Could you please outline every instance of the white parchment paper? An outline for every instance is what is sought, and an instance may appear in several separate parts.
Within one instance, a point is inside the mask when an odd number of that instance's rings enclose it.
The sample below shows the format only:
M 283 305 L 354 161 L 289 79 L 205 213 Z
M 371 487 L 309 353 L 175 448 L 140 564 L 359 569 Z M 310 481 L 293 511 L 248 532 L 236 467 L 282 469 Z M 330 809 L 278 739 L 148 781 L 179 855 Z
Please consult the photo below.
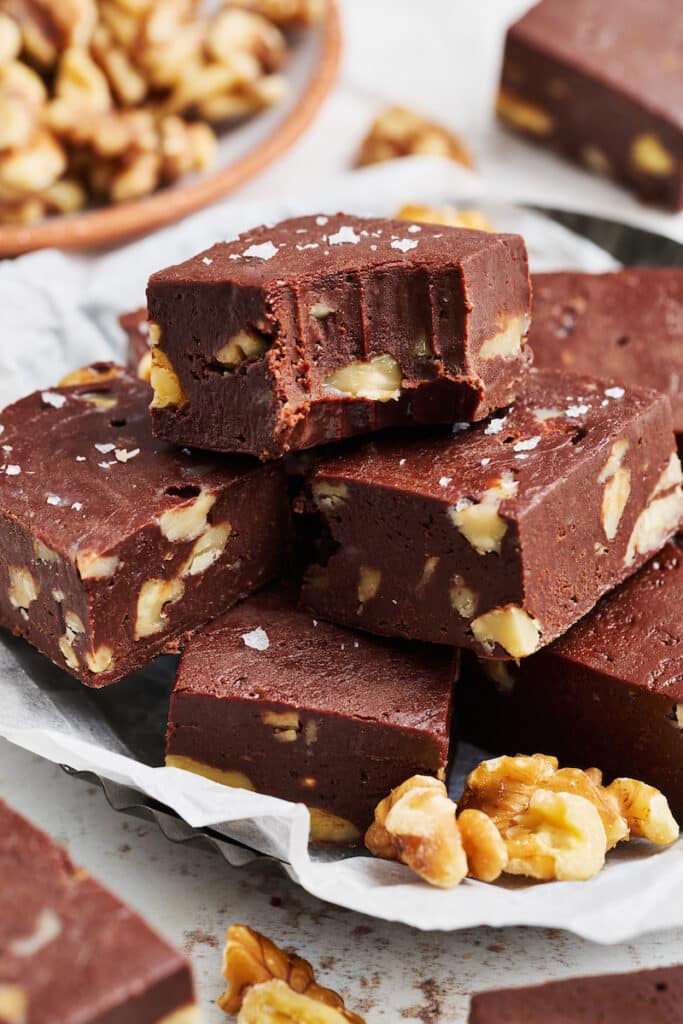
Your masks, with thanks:
M 281 861 L 295 881 L 320 898 L 370 915 L 427 929 L 457 929 L 480 925 L 529 925 L 565 928 L 602 943 L 621 941 L 653 929 L 683 925 L 683 842 L 663 851 L 636 842 L 610 854 L 605 871 L 588 883 L 529 884 L 514 878 L 492 886 L 470 880 L 448 892 L 431 889 L 401 865 L 354 854 L 308 851 L 308 813 L 303 806 L 248 792 L 228 789 L 191 773 L 152 765 L 162 763 L 163 718 L 173 673 L 173 662 L 97 693 L 84 688 L 18 640 L 4 636 L 0 641 L 0 735 L 36 754 L 127 787 L 168 807 L 195 829 L 208 828 Z M 501 230 L 521 231 L 526 237 L 534 270 L 571 268 L 601 271 L 616 266 L 612 258 L 592 244 L 536 214 L 500 201 L 483 200 L 477 180 L 464 170 L 435 161 L 405 161 L 340 178 L 313 194 L 259 204 L 226 202 L 155 235 L 102 256 L 71 256 L 45 251 L 0 265 L 0 405 L 36 388 L 52 386 L 64 372 L 91 361 L 123 356 L 123 339 L 115 321 L 119 313 L 142 304 L 148 273 L 261 222 L 273 222 L 292 214 L 314 212 L 390 213 L 405 202 L 477 201 Z M 460 777 L 481 754 L 464 747 L 454 770 Z M 236 856 L 232 847 L 231 863 L 250 860 L 248 848 Z

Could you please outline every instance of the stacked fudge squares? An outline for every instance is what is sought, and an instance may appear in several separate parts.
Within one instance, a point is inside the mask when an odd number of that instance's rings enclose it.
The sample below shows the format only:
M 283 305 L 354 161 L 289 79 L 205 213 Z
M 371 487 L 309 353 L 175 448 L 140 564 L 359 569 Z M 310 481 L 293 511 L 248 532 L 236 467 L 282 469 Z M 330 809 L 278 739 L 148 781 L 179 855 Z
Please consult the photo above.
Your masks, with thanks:
M 259 228 L 151 276 L 146 309 L 125 317 L 131 369 L 102 363 L 73 372 L 57 387 L 30 395 L 2 413 L 0 620 L 89 687 L 109 685 L 163 652 L 183 650 L 168 715 L 167 764 L 219 781 L 309 805 L 313 841 L 360 843 L 379 800 L 413 774 L 447 780 L 455 729 L 514 754 L 519 742 L 657 784 L 683 812 L 683 686 L 679 678 L 681 555 L 674 539 L 683 514 L 681 474 L 674 431 L 682 428 L 673 351 L 683 329 L 683 282 L 676 271 L 632 271 L 596 278 L 569 274 L 536 279 L 534 317 L 525 243 L 514 235 L 341 215 L 313 215 Z M 653 296 L 644 325 L 642 295 Z

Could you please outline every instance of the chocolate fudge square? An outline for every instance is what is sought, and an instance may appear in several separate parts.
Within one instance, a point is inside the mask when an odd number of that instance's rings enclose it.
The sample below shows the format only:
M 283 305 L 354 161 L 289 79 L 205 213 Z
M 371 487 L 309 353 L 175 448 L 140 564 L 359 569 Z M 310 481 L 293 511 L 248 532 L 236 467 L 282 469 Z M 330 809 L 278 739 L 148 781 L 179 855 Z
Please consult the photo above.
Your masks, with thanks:
M 312 840 L 355 844 L 372 822 L 375 805 L 405 779 L 418 772 L 445 779 L 448 762 L 452 688 L 455 671 L 454 652 L 442 647 L 392 642 L 355 633 L 315 620 L 278 593 L 265 593 L 246 601 L 194 635 L 184 651 L 170 705 L 166 764 L 198 772 L 221 782 L 309 805 Z
M 679 0 L 622 0 L 615 2 L 600 0 L 543 0 L 511 26 L 507 34 L 497 112 L 504 123 L 529 138 L 548 144 L 591 170 L 621 182 L 643 198 L 677 210 L 683 206 L 683 78 L 680 57 L 683 47 L 683 22 Z
M 530 295 L 526 250 L 522 237 L 395 221 L 339 215 L 298 218 L 259 228 L 151 276 L 147 291 L 152 334 L 152 413 L 155 432 L 169 441 L 218 451 L 248 453 L 265 458 L 390 426 L 477 420 L 514 399 L 525 368 Z
M 486 657 L 521 659 L 553 640 L 589 611 L 601 596 L 630 575 L 676 531 L 683 512 L 680 463 L 675 453 L 669 399 L 652 391 L 625 389 L 587 377 L 533 370 L 523 396 L 511 409 L 467 429 L 430 436 L 392 438 L 361 444 L 355 451 L 323 458 L 309 475 L 310 500 L 317 511 L 318 559 L 307 569 L 302 601 L 319 617 L 378 633 L 471 648 Z
M 529 338 L 534 354 L 534 365 L 541 368 L 562 369 L 614 379 L 621 384 L 650 387 L 668 394 L 671 401 L 674 426 L 680 451 L 683 441 L 683 270 L 676 268 L 630 268 L 625 270 L 600 274 L 573 272 L 541 273 L 533 276 L 533 318 Z
M 638 971 L 633 973 L 583 977 L 547 982 L 540 985 L 485 992 L 473 996 L 468 1024 L 678 1024 L 681 1018 L 681 1002 L 683 998 L 683 965 L 675 966 Z
M 149 325 L 146 306 L 123 314 L 119 318 L 119 323 L 126 336 L 126 362 L 129 368 L 133 370 L 141 380 L 149 381 L 151 370 L 151 343 Z
M 63 848 L 0 800 L 0 1020 L 5 1024 L 199 1024 L 191 971 L 188 962 L 120 900 L 72 862 Z
M 664 792 L 677 818 L 683 817 L 683 556 L 678 547 L 670 543 L 634 576 L 600 601 L 594 610 L 554 643 L 516 666 L 510 663 L 465 661 L 458 689 L 459 720 L 464 736 L 487 743 L 487 749 L 515 754 L 520 750 L 552 750 L 562 762 L 578 766 L 597 765 L 607 777 L 636 777 Z
M 171 447 L 153 437 L 148 413 L 149 388 L 129 371 L 109 364 L 99 364 L 69 375 L 70 385 L 33 393 L 0 413 L 2 457 L 0 464 L 0 624 L 24 638 L 87 685 L 99 687 L 116 681 L 163 652 L 176 649 L 184 636 L 280 573 L 287 545 L 288 515 L 286 484 L 282 467 L 239 458 L 228 459 Z

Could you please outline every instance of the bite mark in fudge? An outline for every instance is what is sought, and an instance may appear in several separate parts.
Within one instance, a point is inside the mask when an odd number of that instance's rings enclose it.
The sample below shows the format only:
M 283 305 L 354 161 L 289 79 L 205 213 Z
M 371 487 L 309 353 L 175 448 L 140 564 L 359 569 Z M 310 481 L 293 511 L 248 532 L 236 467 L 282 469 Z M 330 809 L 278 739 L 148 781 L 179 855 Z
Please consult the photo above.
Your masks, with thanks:
M 655 0 L 645 5 L 639 0 L 625 0 L 617 5 L 604 4 L 603 0 L 543 0 L 512 25 L 507 34 L 497 112 L 503 123 L 533 140 L 546 143 L 595 172 L 616 179 L 644 198 L 678 210 L 683 204 L 683 82 L 678 56 L 683 46 L 683 25 L 677 0 Z
M 111 1024 L 198 1024 L 199 1018 L 189 964 L 126 905 L 72 862 L 64 850 L 0 800 L 0 1019 L 5 1024 Z
M 150 277 L 147 301 L 152 329 L 152 412 L 155 432 L 168 440 L 214 450 L 249 453 L 265 458 L 390 426 L 477 420 L 514 399 L 527 363 L 526 339 L 530 300 L 526 250 L 521 237 L 399 221 L 359 218 L 341 215 L 299 218 L 260 228 Z
M 603 274 L 565 272 L 536 274 L 533 278 L 533 319 L 528 340 L 533 350 L 535 367 L 546 369 L 561 369 L 613 379 L 624 385 L 652 387 L 669 395 L 672 406 L 674 427 L 681 447 L 683 436 L 683 353 L 680 342 L 683 332 L 683 270 L 676 268 L 631 268 Z
M 485 657 L 522 658 L 553 640 L 586 613 L 602 595 L 630 575 L 675 532 L 683 513 L 680 464 L 674 451 L 669 399 L 650 391 L 617 389 L 591 378 L 532 370 L 524 395 L 513 407 L 484 423 L 433 436 L 385 438 L 321 460 L 309 474 L 309 489 L 318 531 L 318 561 L 308 568 L 302 601 L 318 616 L 373 632 L 473 648 Z
M 602 1024 L 672 1024 L 680 1019 L 680 1009 L 683 998 L 683 966 L 676 965 L 624 974 L 600 975 L 552 981 L 539 985 L 483 992 L 473 996 L 468 1024 L 585 1024 L 589 1021 L 598 1021 Z
M 119 323 L 127 338 L 127 364 L 141 380 L 149 381 L 151 372 L 151 340 L 146 306 L 119 316 Z
M 114 682 L 166 650 L 175 649 L 185 635 L 276 576 L 283 565 L 288 529 L 286 482 L 282 468 L 245 459 L 227 459 L 169 447 L 152 436 L 148 410 L 149 388 L 124 368 L 101 363 L 68 376 L 66 386 L 32 394 L 0 412 L 2 455 L 0 466 L 0 624 L 23 637 L 87 685 L 100 686 Z
M 486 748 L 511 753 L 521 750 L 550 749 L 567 764 L 596 764 L 608 778 L 627 777 L 640 778 L 664 792 L 676 816 L 683 817 L 683 681 L 680 670 L 683 653 L 683 557 L 678 547 L 670 543 L 634 576 L 600 601 L 594 610 L 550 646 L 525 660 L 519 667 L 507 662 L 481 661 L 479 668 L 469 658 L 464 664 L 458 691 L 458 719 L 465 737 L 488 744 Z
M 311 839 L 345 843 L 357 843 L 373 819 L 374 807 L 391 789 L 416 772 L 445 779 L 448 760 L 452 685 L 455 672 L 454 653 L 444 648 L 385 641 L 319 622 L 275 592 L 254 596 L 194 635 L 185 649 L 170 704 L 166 764 L 192 770 L 220 782 L 307 804 L 311 811 Z

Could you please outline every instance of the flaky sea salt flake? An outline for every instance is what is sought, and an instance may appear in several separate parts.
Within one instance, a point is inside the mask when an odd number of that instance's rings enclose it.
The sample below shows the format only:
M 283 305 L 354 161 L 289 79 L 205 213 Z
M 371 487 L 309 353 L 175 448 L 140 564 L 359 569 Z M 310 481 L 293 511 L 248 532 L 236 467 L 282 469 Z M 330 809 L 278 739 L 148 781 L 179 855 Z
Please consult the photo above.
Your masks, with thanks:
M 243 634 L 241 638 L 246 646 L 258 651 L 264 651 L 268 649 L 270 641 L 266 632 L 262 627 L 258 627 L 247 633 Z
M 355 232 L 352 226 L 341 226 L 336 234 L 330 235 L 328 238 L 328 245 L 347 244 L 358 244 L 361 239 L 360 235 Z
M 268 260 L 278 253 L 278 248 L 270 241 L 252 245 L 241 254 L 245 257 L 257 258 L 263 260 Z

